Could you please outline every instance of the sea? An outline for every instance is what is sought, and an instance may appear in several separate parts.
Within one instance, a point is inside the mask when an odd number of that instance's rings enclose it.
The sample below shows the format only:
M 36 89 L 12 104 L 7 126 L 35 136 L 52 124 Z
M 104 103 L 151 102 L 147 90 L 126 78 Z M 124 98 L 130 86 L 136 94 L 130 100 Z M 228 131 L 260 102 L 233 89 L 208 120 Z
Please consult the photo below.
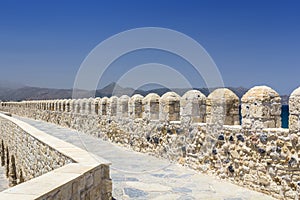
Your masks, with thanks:
M 282 118 L 282 128 L 288 128 L 289 122 L 289 106 L 287 105 L 282 105 L 281 120 Z M 240 123 L 242 123 L 241 110 L 241 106 L 240 109 Z
M 281 115 L 282 121 L 282 128 L 288 128 L 289 120 L 289 106 L 287 105 L 282 105 L 282 111 Z

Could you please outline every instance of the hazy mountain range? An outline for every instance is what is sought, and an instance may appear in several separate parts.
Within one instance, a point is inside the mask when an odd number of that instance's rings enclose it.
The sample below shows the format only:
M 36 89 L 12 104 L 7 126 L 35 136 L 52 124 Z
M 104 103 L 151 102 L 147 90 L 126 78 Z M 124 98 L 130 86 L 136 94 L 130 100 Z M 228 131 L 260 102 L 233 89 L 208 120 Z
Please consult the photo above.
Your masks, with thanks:
M 44 88 L 25 86 L 25 85 L 13 83 L 5 81 L 0 81 L 0 101 L 12 101 L 33 100 L 56 99 L 68 99 L 72 97 L 72 89 L 58 89 Z M 135 90 L 132 88 L 125 88 L 120 86 L 115 83 L 111 83 L 105 87 L 96 91 L 96 97 L 102 97 L 106 96 L 109 97 L 113 94 L 116 96 L 120 96 L 125 94 L 130 96 L 134 94 L 140 94 L 144 96 L 150 93 L 156 93 L 160 96 L 171 90 L 166 88 L 162 88 L 147 90 Z M 242 87 L 229 87 L 229 89 L 233 91 L 237 96 L 241 98 L 249 89 Z M 174 88 L 173 91 L 182 96 L 188 89 L 182 89 Z M 195 88 L 200 91 L 207 96 L 209 95 L 209 90 L 206 88 Z M 282 98 L 282 104 L 288 104 L 288 95 L 283 95 Z M 84 94 L 84 91 L 81 92 Z

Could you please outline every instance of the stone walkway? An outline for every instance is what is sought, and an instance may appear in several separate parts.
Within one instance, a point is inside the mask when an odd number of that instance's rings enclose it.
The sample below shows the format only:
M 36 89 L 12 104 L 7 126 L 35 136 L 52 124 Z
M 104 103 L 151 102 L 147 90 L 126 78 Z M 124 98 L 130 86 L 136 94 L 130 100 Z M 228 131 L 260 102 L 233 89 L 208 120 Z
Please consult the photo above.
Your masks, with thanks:
M 9 188 L 9 182 L 7 177 L 6 179 L 5 169 L 4 167 L 0 166 L 0 192 L 8 188 Z
M 213 200 L 248 200 L 252 199 L 254 200 L 273 199 L 273 198 L 227 182 L 207 175 L 201 174 L 176 164 L 172 164 L 165 160 L 160 159 L 144 154 L 132 151 L 82 133 L 66 128 L 60 127 L 56 125 L 39 121 L 13 116 L 30 124 L 35 127 L 47 133 L 86 150 L 94 154 L 104 158 L 112 162 L 111 171 L 111 177 L 113 181 L 113 198 L 118 199 L 125 200 L 129 199 L 142 200 L 146 199 L 165 200 L 169 199 L 174 200 L 205 200 L 209 199 Z

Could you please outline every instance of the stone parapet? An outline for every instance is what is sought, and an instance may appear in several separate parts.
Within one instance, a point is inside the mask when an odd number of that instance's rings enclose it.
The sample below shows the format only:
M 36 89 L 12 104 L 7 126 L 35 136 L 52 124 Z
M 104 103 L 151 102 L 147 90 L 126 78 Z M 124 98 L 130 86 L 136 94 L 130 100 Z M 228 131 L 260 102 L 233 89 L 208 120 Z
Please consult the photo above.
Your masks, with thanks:
M 300 89 L 294 91 L 290 99 L 290 129 L 281 129 L 281 106 L 279 94 L 267 86 L 257 86 L 248 91 L 241 100 L 230 90 L 223 88 L 215 90 L 207 98 L 199 91 L 195 90 L 189 91 L 181 97 L 172 91 L 161 96 L 153 93 L 144 97 L 140 95 L 106 98 L 98 98 L 98 114 L 89 114 L 83 111 L 76 112 L 60 111 L 36 107 L 36 101 L 14 102 L 0 102 L 0 110 L 23 116 L 46 121 L 75 129 L 134 150 L 174 161 L 205 173 L 211 174 L 249 188 L 269 194 L 280 199 L 296 199 L 300 197 L 300 165 L 299 161 L 300 141 L 300 93 Z M 57 101 L 47 101 L 51 105 Z M 46 101 L 37 101 L 43 105 Z M 241 105 L 241 120 L 239 114 Z
M 109 174 L 109 162 L 81 149 L 47 134 L 23 122 L 0 113 L 1 149 L 1 163 L 6 169 L 6 173 L 8 177 L 11 188 L 4 191 L 0 192 L 0 199 L 8 199 L 12 200 L 17 199 L 97 199 L 112 199 L 112 183 Z

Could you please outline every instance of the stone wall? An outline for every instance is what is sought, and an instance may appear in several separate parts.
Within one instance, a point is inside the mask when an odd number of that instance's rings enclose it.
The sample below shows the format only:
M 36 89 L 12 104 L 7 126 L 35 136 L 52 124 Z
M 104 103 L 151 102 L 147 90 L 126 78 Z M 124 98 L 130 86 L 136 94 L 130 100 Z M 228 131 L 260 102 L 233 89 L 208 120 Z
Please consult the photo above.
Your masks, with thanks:
M 45 144 L 39 141 L 23 130 L 14 123 L 3 118 L 0 118 L 0 127 L 1 135 L 0 133 L 1 146 L 0 151 L 1 149 L 1 165 L 6 167 L 6 174 L 9 179 L 10 187 L 41 175 L 70 163 L 75 162 L 67 157 L 63 155 L 59 152 Z
M 109 162 L 100 159 L 96 160 L 88 153 L 74 146 L 57 139 L 42 132 L 32 127 L 25 123 L 10 117 L 0 114 L 0 133 L 1 146 L 0 150 L 1 160 L 1 165 L 6 167 L 6 174 L 9 179 L 10 186 L 14 186 L 0 193 L 0 199 L 111 199 L 111 181 L 109 177 Z
M 292 94 L 290 101 L 290 129 L 281 129 L 281 108 L 280 97 L 277 92 L 266 86 L 257 86 L 248 91 L 241 100 L 231 91 L 227 89 L 219 89 L 213 92 L 207 97 L 195 90 L 188 92 L 181 97 L 173 92 L 169 92 L 160 97 L 156 94 L 150 94 L 145 97 L 137 94 L 130 98 L 128 96 L 105 98 L 69 100 L 35 101 L 1 103 L 0 109 L 19 115 L 50 122 L 75 129 L 138 151 L 165 158 L 208 174 L 212 174 L 240 185 L 269 194 L 277 198 L 294 199 L 299 198 L 300 188 L 299 152 L 300 148 L 300 119 L 300 88 Z M 240 126 L 239 113 L 239 107 L 241 101 L 242 124 Z

